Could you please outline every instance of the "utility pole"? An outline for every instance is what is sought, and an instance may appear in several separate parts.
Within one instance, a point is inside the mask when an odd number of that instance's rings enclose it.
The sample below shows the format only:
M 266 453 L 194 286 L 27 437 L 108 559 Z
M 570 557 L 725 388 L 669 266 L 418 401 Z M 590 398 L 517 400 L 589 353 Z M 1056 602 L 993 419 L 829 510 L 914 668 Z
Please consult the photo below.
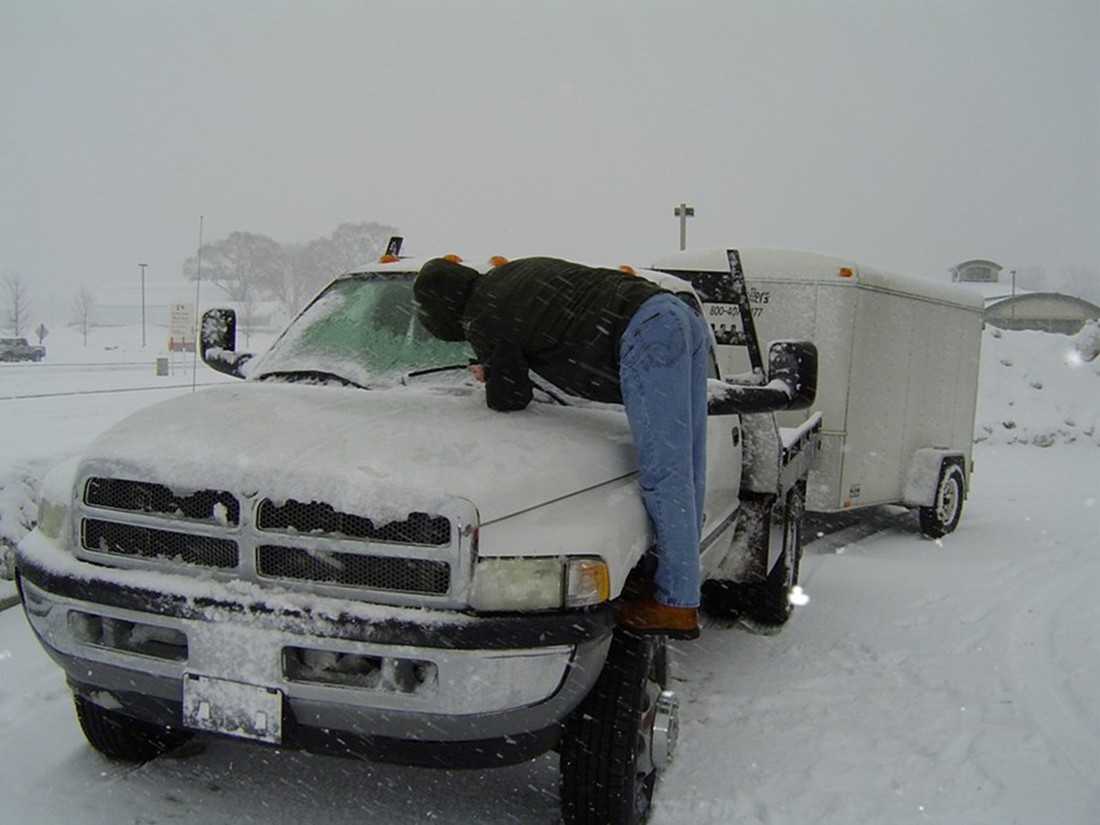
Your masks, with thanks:
M 146 347 L 146 313 L 145 290 L 145 277 L 146 263 L 138 263 L 141 270 L 141 305 L 142 311 L 141 315 L 142 319 L 142 347 Z
M 674 209 L 674 215 L 680 219 L 680 250 L 686 249 L 686 224 L 687 218 L 695 216 L 695 208 L 682 203 Z

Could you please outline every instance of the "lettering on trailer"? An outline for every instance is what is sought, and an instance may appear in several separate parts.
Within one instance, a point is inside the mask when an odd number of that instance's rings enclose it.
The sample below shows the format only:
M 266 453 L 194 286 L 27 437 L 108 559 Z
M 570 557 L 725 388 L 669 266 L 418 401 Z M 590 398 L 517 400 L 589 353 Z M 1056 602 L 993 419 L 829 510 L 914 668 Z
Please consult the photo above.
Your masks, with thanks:
M 688 281 L 692 284 L 702 303 L 705 317 L 712 327 L 717 345 L 742 346 L 746 348 L 753 371 L 760 376 L 764 375 L 763 362 L 753 320 L 754 309 L 750 304 L 750 296 L 745 284 L 743 270 L 738 251 L 730 248 L 727 252 L 728 271 L 710 271 L 669 269 L 664 271 Z M 757 296 L 764 295 L 762 303 L 767 303 L 768 296 L 754 289 Z

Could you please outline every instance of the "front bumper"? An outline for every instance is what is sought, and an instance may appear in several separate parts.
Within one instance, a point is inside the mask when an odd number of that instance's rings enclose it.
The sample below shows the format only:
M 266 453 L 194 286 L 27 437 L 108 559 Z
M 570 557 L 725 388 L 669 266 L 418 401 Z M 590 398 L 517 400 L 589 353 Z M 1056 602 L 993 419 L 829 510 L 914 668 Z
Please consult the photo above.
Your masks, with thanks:
M 212 584 L 204 594 L 189 578 L 175 593 L 168 584 L 183 577 L 102 568 L 78 562 L 61 570 L 22 556 L 19 563 L 19 583 L 28 620 L 47 652 L 64 668 L 73 690 L 94 702 L 158 724 L 190 727 L 310 750 L 349 751 L 370 758 L 416 764 L 475 766 L 505 764 L 530 758 L 556 745 L 560 721 L 585 697 L 601 671 L 614 623 L 612 607 L 562 614 L 475 616 L 445 611 L 386 607 L 265 591 L 250 585 L 236 591 L 231 583 Z

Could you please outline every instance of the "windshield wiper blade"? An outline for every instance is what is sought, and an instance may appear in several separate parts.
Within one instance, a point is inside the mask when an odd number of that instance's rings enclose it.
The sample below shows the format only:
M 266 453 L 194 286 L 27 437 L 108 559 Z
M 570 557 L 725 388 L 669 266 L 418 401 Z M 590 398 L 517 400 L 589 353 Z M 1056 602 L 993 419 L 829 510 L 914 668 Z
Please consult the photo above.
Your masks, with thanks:
M 463 370 L 467 368 L 468 362 L 461 364 L 456 364 L 419 369 L 407 373 L 405 377 L 410 378 L 441 372 L 457 370 Z
M 316 383 L 321 384 L 325 383 L 336 382 L 344 386 L 366 390 L 370 388 L 335 373 L 319 370 L 288 370 L 267 372 L 257 377 L 257 380 L 263 381 L 269 379 L 284 380 L 290 383 Z

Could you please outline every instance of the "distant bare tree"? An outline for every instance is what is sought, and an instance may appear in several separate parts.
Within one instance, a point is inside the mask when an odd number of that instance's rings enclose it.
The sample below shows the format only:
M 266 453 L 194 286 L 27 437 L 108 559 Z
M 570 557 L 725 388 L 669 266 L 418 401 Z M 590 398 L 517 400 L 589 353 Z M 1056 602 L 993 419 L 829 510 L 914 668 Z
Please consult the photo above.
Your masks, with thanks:
M 376 262 L 384 250 L 390 237 L 398 232 L 396 228 L 371 222 L 355 224 L 349 223 L 341 224 L 330 237 L 307 242 L 296 247 L 290 277 L 291 289 L 278 296 L 287 312 L 292 315 L 303 306 L 304 302 L 333 278 L 355 266 Z M 292 296 L 295 302 L 287 301 Z
M 88 288 L 82 287 L 77 294 L 71 307 L 70 326 L 82 333 L 84 346 L 87 347 L 87 341 L 90 331 L 96 326 L 93 319 L 93 312 L 96 302 L 94 295 Z
M 30 302 L 29 293 L 20 275 L 13 273 L 5 276 L 3 280 L 2 295 L 4 305 L 5 319 L 8 327 L 15 336 L 21 337 L 25 335 L 26 326 L 29 322 Z
M 231 300 L 240 304 L 241 311 L 263 299 L 276 299 L 288 315 L 294 315 L 310 297 L 337 275 L 355 266 L 376 261 L 384 250 L 390 236 L 398 233 L 395 228 L 371 222 L 342 224 L 328 237 L 297 244 L 281 244 L 266 236 L 236 231 L 222 240 L 203 246 L 201 250 L 201 278 L 221 288 Z M 184 265 L 184 276 L 193 281 L 199 276 L 199 255 L 188 258 Z
M 373 223 L 356 224 L 346 223 L 339 225 L 330 238 L 332 261 L 338 268 L 337 274 L 354 266 L 375 262 L 384 250 L 390 237 L 398 232 L 396 228 Z
M 265 284 L 265 293 L 277 301 L 288 317 L 293 317 L 305 304 L 317 289 L 310 280 L 300 275 L 309 270 L 308 251 L 315 242 L 287 247 L 284 251 L 283 265 L 277 275 Z
M 246 301 L 260 290 L 282 270 L 284 253 L 280 244 L 268 237 L 251 233 L 234 232 L 225 239 L 202 247 L 201 251 L 202 279 L 213 283 L 224 291 L 232 301 Z M 185 274 L 191 281 L 199 277 L 199 256 L 186 260 L 184 267 Z

